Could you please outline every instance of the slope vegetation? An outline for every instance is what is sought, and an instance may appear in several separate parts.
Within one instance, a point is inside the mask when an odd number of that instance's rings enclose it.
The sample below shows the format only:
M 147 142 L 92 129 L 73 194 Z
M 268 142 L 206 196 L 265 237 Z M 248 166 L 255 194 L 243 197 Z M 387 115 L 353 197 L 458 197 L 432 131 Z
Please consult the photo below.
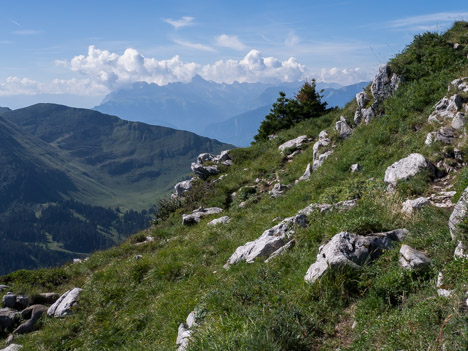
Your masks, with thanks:
M 52 289 L 61 292 L 76 286 L 84 289 L 72 314 L 64 319 L 42 318 L 40 332 L 14 338 L 26 350 L 176 350 L 176 338 L 182 350 L 464 350 L 468 348 L 468 329 L 465 294 L 468 289 L 468 259 L 452 257 L 458 241 L 451 239 L 448 223 L 453 207 L 467 185 L 465 127 L 459 128 L 448 144 L 441 139 L 425 144 L 428 133 L 435 133 L 453 121 L 439 118 L 440 125 L 427 121 L 439 100 L 459 94 L 466 109 L 468 97 L 451 83 L 455 79 L 468 76 L 468 23 L 460 21 L 444 35 L 429 33 L 420 36 L 389 64 L 387 73 L 401 79 L 387 96 L 373 94 L 378 84 L 368 88 L 364 97 L 324 116 L 306 121 L 278 134 L 275 139 L 231 152 L 233 164 L 221 180 L 216 176 L 204 181 L 195 181 L 182 198 L 162 203 L 158 223 L 148 231 L 134 236 L 120 246 L 92 255 L 88 262 L 48 270 L 16 272 L 0 279 L 13 291 L 30 295 Z M 373 233 L 387 232 L 398 228 L 407 228 L 406 236 L 398 239 L 431 259 L 424 269 L 405 269 L 400 263 L 400 244 L 391 245 L 354 264 L 337 265 L 313 282 L 303 280 L 309 267 L 322 259 L 319 249 L 338 233 L 346 232 L 370 239 Z M 267 230 L 306 209 L 307 217 L 293 217 L 298 225 L 281 229 L 296 245 L 265 263 L 272 250 L 266 250 L 249 264 L 233 256 L 237 248 L 257 239 Z M 384 178 L 387 167 L 413 153 L 420 153 L 440 169 L 434 178 L 428 171 L 396 182 L 390 192 Z M 222 212 L 190 226 L 182 225 L 182 216 L 200 207 L 222 207 Z M 425 195 L 434 201 L 409 215 L 401 213 L 403 201 Z M 299 154 L 289 147 L 282 153 L 277 149 L 284 142 L 305 134 Z M 302 176 L 307 165 L 317 160 L 321 161 L 307 180 L 295 182 Z M 335 129 L 337 121 L 342 127 L 344 122 L 355 127 L 347 139 Z M 355 205 L 342 209 L 323 206 L 347 200 L 357 200 Z M 209 225 L 210 220 L 224 215 L 230 216 L 230 223 Z M 359 163 L 361 170 L 352 174 L 349 167 Z M 436 284 L 439 272 L 443 273 L 443 284 Z M 196 325 L 187 316 L 194 310 Z M 449 191 L 457 193 L 451 201 Z M 342 252 L 353 252 L 353 246 Z M 273 186 L 278 183 L 291 187 Z

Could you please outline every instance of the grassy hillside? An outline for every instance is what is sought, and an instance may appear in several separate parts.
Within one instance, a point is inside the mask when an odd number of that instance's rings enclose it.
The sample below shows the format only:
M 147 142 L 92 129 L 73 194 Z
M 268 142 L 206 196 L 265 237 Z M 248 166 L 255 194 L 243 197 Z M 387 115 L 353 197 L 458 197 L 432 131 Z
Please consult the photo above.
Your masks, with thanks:
M 466 350 L 468 346 L 468 318 L 465 293 L 468 289 L 468 260 L 453 260 L 455 244 L 450 237 L 448 222 L 451 210 L 429 205 L 409 216 L 403 216 L 400 210 L 403 200 L 433 193 L 437 190 L 429 177 L 421 176 L 399 183 L 396 192 L 387 192 L 383 179 L 387 166 L 413 152 L 421 153 L 434 163 L 441 161 L 456 166 L 453 147 L 435 143 L 429 146 L 424 143 L 427 133 L 437 128 L 427 122 L 434 105 L 446 94 L 449 83 L 456 78 L 468 76 L 468 23 L 459 21 L 444 35 L 427 33 L 420 36 L 390 63 L 391 70 L 404 78 L 398 90 L 379 107 L 383 115 L 354 129 L 352 136 L 345 140 L 339 139 L 333 127 L 342 115 L 351 122 L 358 104 L 352 100 L 346 107 L 316 119 L 309 120 L 278 134 L 277 138 L 251 147 L 232 151 L 233 163 L 221 181 L 197 182 L 181 203 L 166 203 L 161 221 L 148 231 L 137 234 L 118 247 L 93 254 L 88 262 L 47 270 L 16 272 L 0 278 L 14 292 L 30 294 L 52 290 L 62 292 L 72 287 L 82 287 L 84 291 L 73 315 L 63 319 L 42 318 L 40 332 L 16 337 L 15 341 L 27 350 L 174 350 L 179 325 L 193 309 L 202 317 L 187 350 L 443 350 Z M 385 252 L 375 261 L 365 263 L 359 271 L 342 267 L 326 275 L 312 285 L 304 281 L 305 272 L 315 260 L 319 247 L 341 230 L 363 235 L 405 227 L 410 232 L 403 242 L 425 252 L 432 260 L 427 271 L 407 271 L 398 265 L 399 245 Z M 252 264 L 240 263 L 227 270 L 222 267 L 237 247 L 257 238 L 267 229 L 312 203 L 331 203 L 358 198 L 358 205 L 349 211 L 313 212 L 306 228 L 295 228 L 296 247 L 266 263 L 261 259 Z M 310 178 L 295 185 L 282 196 L 274 199 L 260 186 L 253 188 L 259 178 L 262 184 L 279 178 L 282 184 L 292 183 L 301 176 L 313 157 L 312 143 L 290 162 L 276 148 L 285 141 L 304 134 L 316 140 L 321 130 L 327 130 L 335 145 L 334 152 Z M 193 226 L 182 226 L 181 215 L 200 206 L 220 206 L 231 219 L 230 224 L 213 226 L 207 224 L 216 214 Z M 454 202 L 468 184 L 468 171 L 463 168 L 451 172 L 446 184 L 457 191 Z M 436 290 L 437 275 L 443 270 L 445 287 L 453 291 L 451 298 L 439 297 Z M 362 165 L 362 171 L 351 174 L 348 168 L 355 163 Z M 462 134 L 460 147 L 466 160 L 466 143 Z M 139 245 L 147 235 L 153 235 L 155 241 Z M 452 49 L 455 42 L 461 44 L 457 50 Z

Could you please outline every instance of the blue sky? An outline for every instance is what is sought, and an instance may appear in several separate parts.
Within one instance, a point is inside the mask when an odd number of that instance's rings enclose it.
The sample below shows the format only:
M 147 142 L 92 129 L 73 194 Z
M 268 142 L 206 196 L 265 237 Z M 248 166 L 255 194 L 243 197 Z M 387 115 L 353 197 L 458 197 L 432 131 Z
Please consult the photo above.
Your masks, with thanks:
M 110 91 L 136 81 L 144 81 L 165 84 L 175 81 L 189 81 L 195 73 L 213 81 L 231 83 L 235 80 L 249 82 L 295 81 L 313 77 L 317 80 L 347 84 L 370 79 L 380 65 L 399 52 L 410 42 L 415 34 L 427 31 L 443 31 L 455 20 L 468 19 L 468 4 L 464 1 L 337 1 L 202 1 L 87 1 L 12 1 L 0 0 L 0 106 L 20 107 L 35 102 L 65 102 L 75 106 L 89 107 L 97 103 Z

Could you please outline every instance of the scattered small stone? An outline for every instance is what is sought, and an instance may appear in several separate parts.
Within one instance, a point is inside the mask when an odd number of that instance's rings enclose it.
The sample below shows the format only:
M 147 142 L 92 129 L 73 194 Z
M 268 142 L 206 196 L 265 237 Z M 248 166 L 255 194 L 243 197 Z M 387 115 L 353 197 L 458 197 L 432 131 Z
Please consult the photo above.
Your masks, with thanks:
M 353 164 L 350 166 L 350 170 L 351 174 L 358 172 L 360 172 L 362 170 L 362 166 L 358 164 Z
M 424 270 L 429 266 L 431 262 L 429 258 L 423 253 L 410 247 L 409 245 L 404 244 L 400 249 L 400 257 L 399 262 L 401 266 L 405 269 L 414 270 Z
M 143 259 L 143 256 L 141 255 L 135 255 L 133 258 L 134 260 L 138 260 Z
M 138 246 L 143 245 L 148 243 L 156 241 L 155 240 L 155 238 L 151 236 L 147 236 L 143 242 L 136 243 L 135 245 Z
M 440 272 L 438 274 L 436 285 L 438 295 L 442 297 L 446 297 L 447 298 L 451 296 L 452 292 L 452 290 L 447 290 L 443 284 L 443 274 L 444 273 Z
M 456 259 L 460 259 L 465 260 L 463 259 L 468 259 L 468 251 L 466 246 L 460 241 L 459 241 L 457 246 L 455 249 L 454 254 L 454 258 Z
M 311 175 L 311 164 L 309 163 L 306 168 L 306 169 L 304 173 L 301 177 L 296 180 L 296 184 L 301 181 L 309 179 Z

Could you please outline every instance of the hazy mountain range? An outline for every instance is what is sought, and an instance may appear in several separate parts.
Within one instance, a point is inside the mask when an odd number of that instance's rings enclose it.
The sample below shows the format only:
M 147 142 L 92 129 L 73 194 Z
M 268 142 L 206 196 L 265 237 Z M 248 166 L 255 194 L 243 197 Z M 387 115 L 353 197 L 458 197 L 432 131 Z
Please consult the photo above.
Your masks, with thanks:
M 212 138 L 239 146 L 247 146 L 253 139 L 261 122 L 278 96 L 280 91 L 284 91 L 287 95 L 292 97 L 300 88 L 301 82 L 273 84 L 255 83 L 246 83 L 220 84 L 205 80 L 199 76 L 195 76 L 190 83 L 172 83 L 162 86 L 140 82 L 113 92 L 104 98 L 101 104 L 93 109 L 101 112 L 115 115 L 133 121 L 137 121 L 191 131 Z M 364 82 L 344 87 L 334 83 L 317 83 L 317 89 L 324 89 L 323 95 L 329 106 L 337 106 L 342 107 L 369 83 Z

